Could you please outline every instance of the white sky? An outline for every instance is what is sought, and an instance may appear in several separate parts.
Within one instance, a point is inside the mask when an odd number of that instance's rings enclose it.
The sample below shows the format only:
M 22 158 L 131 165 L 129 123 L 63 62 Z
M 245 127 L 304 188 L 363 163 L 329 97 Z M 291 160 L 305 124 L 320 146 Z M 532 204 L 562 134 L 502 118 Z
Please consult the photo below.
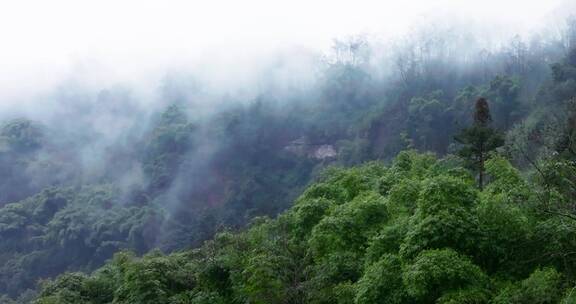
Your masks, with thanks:
M 10 93 L 15 95 L 54 83 L 65 74 L 81 71 L 83 66 L 102 64 L 115 67 L 119 75 L 131 75 L 122 71 L 152 69 L 185 58 L 190 58 L 213 52 L 228 54 L 232 57 L 245 53 L 253 53 L 295 45 L 311 48 L 327 48 L 332 38 L 361 33 L 403 33 L 422 16 L 431 12 L 448 11 L 460 16 L 473 16 L 524 28 L 540 24 L 563 0 L 402 0 L 396 1 L 340 0 L 221 0 L 187 1 L 165 0 L 150 1 L 140 0 L 0 0 L 0 94 Z

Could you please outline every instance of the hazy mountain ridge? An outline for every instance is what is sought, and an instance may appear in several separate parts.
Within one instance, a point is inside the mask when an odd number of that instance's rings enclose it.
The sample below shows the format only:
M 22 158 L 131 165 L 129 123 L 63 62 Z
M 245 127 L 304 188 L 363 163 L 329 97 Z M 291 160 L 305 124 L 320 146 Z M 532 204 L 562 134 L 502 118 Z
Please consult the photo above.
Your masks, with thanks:
M 327 165 L 355 165 L 371 160 L 397 160 L 390 168 L 376 165 L 334 173 L 334 184 L 313 184 L 291 209 L 276 219 L 242 233 L 219 235 L 245 239 L 263 229 L 274 239 L 284 220 L 299 212 L 299 203 L 326 216 L 326 229 L 363 225 L 357 240 L 319 234 L 310 240 L 299 223 L 277 236 L 299 239 L 294 246 L 311 256 L 269 256 L 262 252 L 280 244 L 266 240 L 247 241 L 256 254 L 215 266 L 195 258 L 196 250 L 168 257 L 152 255 L 140 261 L 123 254 L 93 277 L 67 275 L 43 289 L 44 301 L 108 303 L 114 299 L 119 303 L 197 303 L 192 301 L 299 303 L 303 301 L 361 301 L 373 291 L 369 276 L 381 267 L 409 267 L 404 274 L 391 278 L 399 288 L 391 298 L 403 301 L 464 297 L 470 292 L 484 300 L 509 291 L 512 297 L 521 296 L 525 278 L 534 271 L 534 280 L 550 280 L 551 295 L 573 281 L 570 273 L 554 261 L 542 260 L 549 267 L 539 272 L 534 261 L 521 270 L 510 269 L 510 287 L 505 290 L 487 278 L 512 266 L 501 261 L 499 254 L 517 249 L 487 247 L 482 258 L 469 254 L 472 249 L 449 245 L 426 246 L 404 234 L 419 226 L 415 208 L 419 178 L 439 179 L 476 195 L 490 209 L 493 198 L 514 200 L 510 211 L 521 222 L 515 234 L 526 237 L 535 231 L 523 226 L 528 219 L 537 226 L 560 220 L 554 216 L 542 219 L 528 206 L 516 207 L 518 196 L 537 205 L 537 194 L 517 185 L 498 184 L 497 171 L 485 191 L 476 193 L 471 176 L 463 185 L 450 178 L 466 176 L 461 164 L 448 166 L 448 171 L 410 173 L 406 180 L 383 181 L 389 173 L 420 168 L 394 169 L 405 157 L 424 162 L 422 170 L 435 163 L 430 156 L 399 152 L 406 149 L 435 152 L 442 157 L 459 149 L 453 136 L 472 123 L 475 100 L 481 96 L 488 98 L 495 128 L 508 132 L 507 143 L 499 152 L 523 171 L 543 170 L 538 164 L 561 157 L 566 183 L 551 195 L 561 202 L 570 196 L 573 99 L 576 92 L 576 25 L 571 18 L 562 36 L 526 42 L 518 37 L 496 50 L 469 49 L 465 61 L 455 49 L 463 41 L 443 38 L 443 32 L 414 39 L 376 65 L 374 58 L 381 58 L 368 41 L 358 38 L 337 44 L 331 58 L 318 61 L 318 75 L 304 85 L 276 86 L 286 79 L 282 69 L 270 69 L 278 75 L 249 100 L 236 95 L 207 92 L 200 82 L 183 77 L 167 78 L 160 90 L 161 103 L 143 104 L 126 88 L 93 91 L 66 85 L 52 97 L 57 106 L 48 116 L 36 114 L 8 121 L 0 129 L 1 202 L 0 217 L 0 291 L 16 297 L 28 288 L 35 289 L 38 278 L 51 278 L 65 271 L 90 271 L 100 266 L 116 252 L 126 249 L 142 254 L 156 247 L 168 252 L 200 245 L 227 227 L 243 227 L 255 216 L 274 216 L 285 209 Z M 424 290 L 402 290 L 403 283 L 418 279 L 410 274 L 431 259 L 455 259 L 473 278 L 460 274 L 467 285 L 455 285 L 450 296 L 429 294 Z M 347 260 L 364 261 L 369 253 L 364 251 L 379 228 L 399 235 L 390 251 L 373 253 L 378 266 L 345 265 Z M 287 270 L 297 261 L 308 261 L 314 276 L 297 279 L 297 286 L 290 286 L 277 272 L 257 268 L 277 260 L 288 261 Z M 139 272 L 155 266 L 157 262 L 175 271 L 186 264 L 185 273 L 157 273 L 164 285 L 147 294 L 147 285 L 137 286 Z M 367 208 L 382 218 L 367 218 L 342 204 Z M 334 246 L 354 246 L 353 255 L 345 249 L 319 245 L 323 238 L 336 237 Z M 369 181 L 341 181 L 338 176 L 367 174 Z M 316 157 L 315 145 L 330 147 L 330 157 Z M 515 175 L 513 168 L 496 158 L 497 170 Z M 404 199 L 402 210 L 388 210 L 391 199 Z M 102 298 L 81 286 L 93 284 L 103 288 Z M 295 143 L 308 147 L 301 153 L 286 149 Z M 465 226 L 473 230 L 498 230 L 504 227 Z M 535 188 L 550 182 L 525 179 Z M 388 217 L 399 217 L 398 227 L 389 226 Z M 571 242 L 562 242 L 561 252 L 568 253 Z M 560 218 L 573 213 L 564 205 L 561 212 Z M 341 273 L 329 267 L 353 267 Z M 203 97 L 216 102 L 212 107 L 201 101 Z M 114 279 L 106 277 L 107 268 L 112 268 Z M 449 156 L 436 165 L 456 161 Z M 300 284 L 315 286 L 300 292 Z M 331 218 L 326 209 L 344 218 Z M 221 275 L 238 282 L 219 281 Z M 211 241 L 198 251 L 210 250 Z M 459 199 L 450 197 L 458 210 Z M 328 261 L 332 248 L 337 255 Z M 338 202 L 321 201 L 325 196 Z M 224 251 L 221 259 L 232 259 Z M 507 179 L 524 179 L 511 174 Z M 398 189 L 388 194 L 387 186 Z M 307 197 L 316 190 L 320 195 Z M 111 291 L 111 285 L 122 287 Z

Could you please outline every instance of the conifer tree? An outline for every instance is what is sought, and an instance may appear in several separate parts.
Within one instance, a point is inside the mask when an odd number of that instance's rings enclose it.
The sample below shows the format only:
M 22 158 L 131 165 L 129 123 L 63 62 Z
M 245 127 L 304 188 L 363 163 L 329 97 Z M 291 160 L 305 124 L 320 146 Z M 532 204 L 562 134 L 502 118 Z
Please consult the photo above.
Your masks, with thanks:
M 488 103 L 486 99 L 482 97 L 475 102 L 474 122 L 472 126 L 464 129 L 454 138 L 463 147 L 458 151 L 458 155 L 466 161 L 468 167 L 478 173 L 478 186 L 482 190 L 484 182 L 484 164 L 487 158 L 488 153 L 503 145 L 504 141 L 503 136 L 499 131 L 490 126 L 492 119 Z

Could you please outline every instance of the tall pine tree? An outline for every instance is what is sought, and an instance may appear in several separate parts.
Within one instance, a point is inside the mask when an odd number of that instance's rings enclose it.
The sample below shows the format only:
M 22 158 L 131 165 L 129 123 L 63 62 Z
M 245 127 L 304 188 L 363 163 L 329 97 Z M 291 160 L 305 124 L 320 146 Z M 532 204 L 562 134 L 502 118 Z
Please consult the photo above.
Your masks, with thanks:
M 458 152 L 458 155 L 466 161 L 468 167 L 478 173 L 478 186 L 482 190 L 484 182 L 484 164 L 487 158 L 489 152 L 494 150 L 498 147 L 503 145 L 504 141 L 503 136 L 499 131 L 490 126 L 492 119 L 488 103 L 486 99 L 481 97 L 475 102 L 474 122 L 471 127 L 463 129 L 454 139 L 463 146 Z

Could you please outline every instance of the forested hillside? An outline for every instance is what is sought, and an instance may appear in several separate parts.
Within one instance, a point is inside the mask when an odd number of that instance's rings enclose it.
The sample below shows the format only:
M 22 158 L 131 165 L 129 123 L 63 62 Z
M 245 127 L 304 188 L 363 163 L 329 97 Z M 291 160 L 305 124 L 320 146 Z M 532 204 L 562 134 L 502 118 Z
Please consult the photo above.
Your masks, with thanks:
M 297 199 L 293 207 L 275 219 L 257 218 L 245 232 L 222 231 L 200 248 L 166 256 L 155 250 L 139 258 L 128 252 L 116 254 L 112 261 L 92 274 L 68 273 L 44 285 L 39 303 L 380 303 L 573 303 L 574 273 L 575 220 L 555 213 L 568 211 L 565 205 L 550 210 L 547 203 L 558 203 L 567 198 L 558 191 L 562 186 L 556 184 L 544 185 L 523 176 L 504 158 L 495 154 L 485 163 L 490 183 L 480 192 L 472 175 L 453 157 L 437 159 L 433 155 L 407 151 L 399 154 L 389 166 L 374 162 L 349 169 L 330 169 Z M 540 201 L 539 196 L 552 194 L 556 197 L 550 201 Z
M 286 76 L 288 63 L 278 59 L 262 79 L 257 94 L 211 92 L 210 86 L 187 74 L 166 76 L 156 93 L 154 104 L 141 102 L 138 92 L 122 85 L 96 89 L 66 82 L 42 100 L 50 105 L 50 114 L 24 111 L 4 115 L 0 131 L 0 288 L 0 303 L 159 303 L 572 303 L 575 299 L 576 189 L 576 19 L 568 19 L 555 34 L 518 36 L 495 44 L 483 44 L 470 39 L 476 33 L 464 29 L 423 27 L 397 45 L 384 47 L 362 36 L 338 41 L 329 54 L 300 54 L 315 72 L 306 80 Z

